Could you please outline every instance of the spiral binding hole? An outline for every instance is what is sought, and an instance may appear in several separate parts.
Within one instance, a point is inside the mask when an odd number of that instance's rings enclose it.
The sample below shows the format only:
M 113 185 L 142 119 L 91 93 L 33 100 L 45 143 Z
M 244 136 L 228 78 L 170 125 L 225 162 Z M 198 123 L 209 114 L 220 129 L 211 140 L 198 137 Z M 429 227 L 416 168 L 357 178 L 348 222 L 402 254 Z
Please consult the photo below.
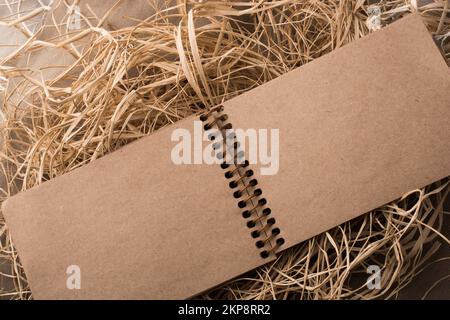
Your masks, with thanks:
M 225 163 L 221 163 L 220 165 L 222 169 L 227 169 L 229 166 L 229 164 Z
M 285 242 L 284 238 L 278 238 L 276 241 L 276 242 L 278 246 L 282 246 Z
M 254 228 L 256 225 L 256 223 L 252 220 L 247 222 L 247 227 L 250 228 Z
M 265 242 L 260 240 L 256 242 L 256 246 L 259 248 L 263 248 L 265 246 Z
M 242 214 L 243 218 L 248 219 L 250 216 L 251 218 L 251 215 L 250 211 L 246 210 L 242 212 Z
M 232 189 L 236 188 L 238 185 L 239 184 L 235 181 L 231 181 L 229 184 L 229 187 Z
M 251 233 L 251 234 L 253 238 L 257 238 L 260 237 L 261 234 L 260 231 L 256 230 Z
M 281 232 L 279 228 L 276 228 L 272 229 L 272 235 L 277 235 L 281 233 L 279 232 Z
M 263 259 L 265 259 L 269 257 L 270 255 L 268 251 L 266 250 L 265 250 L 261 252 L 260 255 Z
M 245 208 L 247 204 L 246 205 L 246 201 L 242 201 L 244 200 L 238 202 L 238 207 L 242 209 L 243 208 Z

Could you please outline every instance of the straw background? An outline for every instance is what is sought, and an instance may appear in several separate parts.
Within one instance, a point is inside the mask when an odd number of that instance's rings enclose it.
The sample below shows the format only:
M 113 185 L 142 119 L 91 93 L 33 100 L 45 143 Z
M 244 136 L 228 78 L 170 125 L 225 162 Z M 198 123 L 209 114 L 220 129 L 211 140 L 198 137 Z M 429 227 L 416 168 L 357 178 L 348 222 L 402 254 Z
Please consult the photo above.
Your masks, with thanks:
M 125 16 L 124 1 L 112 2 L 100 16 L 94 8 L 84 5 L 79 15 L 81 25 L 73 28 L 73 14 L 85 1 L 31 2 L 18 0 L 1 3 L 0 28 L 14 29 L 22 38 L 21 43 L 4 45 L 0 57 L 0 117 L 4 119 L 1 125 L 0 142 L 1 201 L 20 191 L 25 190 L 82 166 L 128 143 L 193 114 L 201 112 L 203 105 L 212 106 L 262 84 L 371 32 L 366 24 L 369 5 L 377 4 L 381 11 L 381 24 L 385 25 L 405 15 L 416 12 L 420 13 L 450 66 L 450 13 L 448 1 L 414 1 L 316 0 L 242 1 L 149 1 L 145 17 L 128 18 L 128 23 L 110 22 L 113 15 Z M 448 178 L 422 189 L 412 190 L 399 199 L 330 230 L 281 253 L 276 261 L 206 293 L 198 298 L 261 299 L 359 299 L 392 298 L 431 262 L 440 245 L 449 246 L 450 241 L 441 233 L 444 217 L 443 203 L 449 192 Z M 32 295 L 6 224 L 0 213 L 0 298 L 31 299 Z M 371 290 L 365 285 L 369 265 L 378 265 L 382 272 L 381 289 Z

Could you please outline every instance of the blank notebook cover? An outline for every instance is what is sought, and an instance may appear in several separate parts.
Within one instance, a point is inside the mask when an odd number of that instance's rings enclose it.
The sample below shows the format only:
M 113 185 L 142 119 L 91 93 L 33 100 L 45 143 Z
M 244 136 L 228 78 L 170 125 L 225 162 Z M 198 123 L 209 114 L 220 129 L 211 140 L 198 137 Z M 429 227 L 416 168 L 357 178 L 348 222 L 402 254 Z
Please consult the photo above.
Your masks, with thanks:
M 175 143 L 170 139 L 173 129 L 180 128 L 192 131 L 198 116 L 188 118 L 128 145 L 81 168 L 14 196 L 4 203 L 3 211 L 29 282 L 34 298 L 39 299 L 174 299 L 191 297 L 275 259 L 276 253 L 395 199 L 412 189 L 425 186 L 450 174 L 450 73 L 444 59 L 418 16 L 410 16 L 303 66 L 253 90 L 223 103 L 223 107 L 202 117 L 203 123 L 220 123 L 224 119 L 235 128 L 279 129 L 279 171 L 273 175 L 261 175 L 259 163 L 237 170 L 214 164 L 175 165 L 170 158 Z M 67 289 L 67 268 L 72 265 L 80 266 L 81 289 Z M 251 179 L 257 179 L 257 185 L 248 187 L 237 199 L 232 195 L 236 190 L 249 185 Z M 252 232 L 264 228 L 259 237 L 253 239 Z M 238 204 L 248 197 L 252 198 L 241 209 Z M 238 187 L 231 189 L 229 183 L 238 180 Z M 251 229 L 247 224 L 255 219 L 257 224 Z M 252 177 L 245 177 L 248 170 L 254 171 Z

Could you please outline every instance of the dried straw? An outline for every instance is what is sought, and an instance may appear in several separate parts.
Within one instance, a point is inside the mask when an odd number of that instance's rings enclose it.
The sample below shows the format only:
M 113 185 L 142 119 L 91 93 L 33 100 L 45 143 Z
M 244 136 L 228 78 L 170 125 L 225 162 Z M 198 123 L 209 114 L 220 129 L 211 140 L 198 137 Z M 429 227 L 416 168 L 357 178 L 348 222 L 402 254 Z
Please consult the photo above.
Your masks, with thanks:
M 0 20 L 2 25 L 20 28 L 27 40 L 0 61 L 0 71 L 3 99 L 1 111 L 5 119 L 1 131 L 0 167 L 5 181 L 0 196 L 2 202 L 12 195 L 80 167 L 134 140 L 200 111 L 202 105 L 211 106 L 240 94 L 363 36 L 369 32 L 366 23 L 368 5 L 375 3 L 380 6 L 382 24 L 387 24 L 410 12 L 420 12 L 450 62 L 450 22 L 446 1 L 435 1 L 418 6 L 416 1 L 354 1 L 280 0 L 276 1 L 187 1 L 176 4 L 167 3 L 144 21 L 136 21 L 136 26 L 112 30 L 103 26 L 112 10 L 101 17 L 82 15 L 84 28 L 75 32 L 51 18 L 58 32 L 51 37 L 41 38 L 42 28 L 33 33 L 24 23 L 25 19 L 49 10 L 44 6 L 21 14 L 20 1 L 10 5 L 14 12 Z M 442 181 L 421 189 L 413 190 L 400 199 L 317 236 L 280 254 L 277 260 L 229 283 L 204 294 L 202 298 L 263 299 L 364 299 L 393 297 L 420 272 L 442 243 L 449 245 L 450 241 L 440 233 L 444 214 L 442 204 L 449 191 L 448 182 Z M 5 222 L 0 214 L 0 282 L 0 297 L 29 300 L 32 296 Z M 51 50 L 64 50 L 74 61 L 62 66 L 33 66 L 33 57 Z M 369 290 L 365 284 L 368 265 L 378 265 L 382 271 L 381 290 Z M 56 75 L 48 76 L 48 70 L 59 69 Z

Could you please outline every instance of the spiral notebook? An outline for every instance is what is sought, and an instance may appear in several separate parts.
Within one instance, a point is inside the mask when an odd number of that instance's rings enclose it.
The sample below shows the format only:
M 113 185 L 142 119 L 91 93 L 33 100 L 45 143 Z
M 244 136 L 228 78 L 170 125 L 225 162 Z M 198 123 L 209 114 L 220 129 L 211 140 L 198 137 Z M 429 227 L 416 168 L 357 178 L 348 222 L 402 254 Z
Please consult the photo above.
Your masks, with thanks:
M 197 116 L 188 118 L 128 145 L 81 168 L 14 196 L 4 203 L 3 210 L 35 299 L 177 299 L 189 298 L 275 259 L 281 251 L 399 197 L 410 190 L 427 185 L 450 174 L 450 73 L 444 59 L 418 16 L 410 16 L 305 65 L 249 92 L 232 99 Z M 175 165 L 170 155 L 174 147 L 173 133 L 177 128 L 195 134 L 195 121 L 201 121 L 204 130 L 233 128 L 279 130 L 279 165 L 276 174 L 261 175 L 262 163 Z M 67 286 L 70 266 L 78 268 L 79 282 L 77 287 Z

